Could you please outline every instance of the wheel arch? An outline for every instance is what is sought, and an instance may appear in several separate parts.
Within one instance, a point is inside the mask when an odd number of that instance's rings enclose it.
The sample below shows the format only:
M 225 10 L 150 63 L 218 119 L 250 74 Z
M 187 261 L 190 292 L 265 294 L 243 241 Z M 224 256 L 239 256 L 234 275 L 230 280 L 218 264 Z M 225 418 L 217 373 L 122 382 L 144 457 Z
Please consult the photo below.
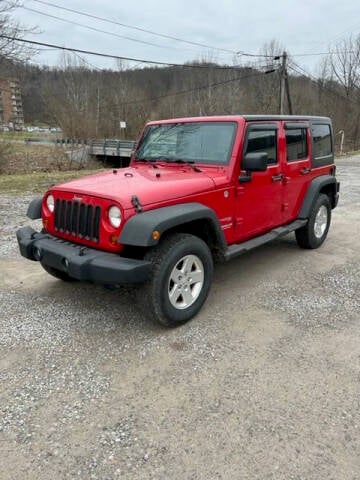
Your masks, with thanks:
M 42 203 L 43 198 L 42 196 L 38 196 L 32 200 L 28 206 L 27 213 L 26 212 L 27 217 L 33 220 L 42 218 L 41 217 Z
M 126 223 L 119 237 L 119 243 L 129 246 L 136 247 L 152 247 L 158 244 L 162 237 L 166 234 L 178 232 L 185 233 L 189 233 L 199 237 L 207 243 L 212 253 L 220 253 L 226 251 L 226 241 L 218 219 L 214 211 L 208 207 L 199 203 L 193 202 L 192 203 L 180 204 L 148 211 L 132 216 Z M 160 233 L 159 238 L 154 239 L 153 234 L 154 230 Z
M 338 189 L 338 183 L 335 177 L 330 175 L 323 175 L 312 180 L 304 198 L 302 206 L 300 210 L 298 218 L 303 219 L 309 218 L 312 208 L 319 194 L 326 194 L 329 198 L 332 208 L 335 208 L 337 203 Z

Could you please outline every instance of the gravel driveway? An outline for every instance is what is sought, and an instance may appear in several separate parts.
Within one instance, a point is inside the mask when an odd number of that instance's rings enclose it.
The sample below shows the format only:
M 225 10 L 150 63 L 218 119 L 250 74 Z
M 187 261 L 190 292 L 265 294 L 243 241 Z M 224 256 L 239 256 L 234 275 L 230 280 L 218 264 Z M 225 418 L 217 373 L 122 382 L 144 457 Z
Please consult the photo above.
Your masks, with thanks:
M 338 176 L 341 182 L 340 206 L 333 212 L 333 222 L 327 241 L 316 251 L 299 250 L 292 235 L 260 248 L 217 268 L 211 294 L 200 314 L 191 322 L 175 330 L 165 330 L 144 319 L 136 308 L 131 290 L 109 291 L 87 284 L 65 284 L 48 276 L 37 263 L 27 261 L 18 255 L 14 231 L 27 222 L 24 213 L 30 197 L 0 196 L 0 480 L 97 479 L 148 479 L 185 480 L 239 479 L 360 480 L 360 287 L 360 160 L 359 156 L 338 160 Z

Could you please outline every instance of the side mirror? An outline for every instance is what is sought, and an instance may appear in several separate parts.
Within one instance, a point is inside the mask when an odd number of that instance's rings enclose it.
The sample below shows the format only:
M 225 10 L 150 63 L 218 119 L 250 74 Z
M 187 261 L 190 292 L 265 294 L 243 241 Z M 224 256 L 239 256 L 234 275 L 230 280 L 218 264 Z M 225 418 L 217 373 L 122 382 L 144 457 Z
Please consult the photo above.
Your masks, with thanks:
M 268 156 L 267 152 L 257 152 L 253 153 L 250 153 L 246 154 L 242 162 L 242 170 L 244 170 L 248 172 L 265 171 L 267 170 L 267 162 Z
M 239 183 L 246 183 L 251 181 L 252 177 L 252 172 L 267 171 L 267 164 L 268 156 L 267 152 L 255 152 L 253 153 L 249 153 L 245 155 L 242 162 L 241 169 L 246 171 L 246 175 L 239 175 Z

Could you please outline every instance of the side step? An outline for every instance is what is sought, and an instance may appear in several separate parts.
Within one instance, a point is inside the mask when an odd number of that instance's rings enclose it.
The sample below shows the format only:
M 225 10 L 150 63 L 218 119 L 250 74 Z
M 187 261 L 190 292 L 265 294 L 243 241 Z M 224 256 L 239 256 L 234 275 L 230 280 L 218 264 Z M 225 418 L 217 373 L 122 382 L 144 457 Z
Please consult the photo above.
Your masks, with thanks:
M 263 235 L 254 238 L 239 244 L 235 244 L 230 246 L 225 253 L 225 260 L 227 261 L 246 252 L 271 241 L 279 237 L 283 236 L 300 228 L 304 226 L 309 221 L 306 219 L 299 219 L 289 224 L 276 228 Z

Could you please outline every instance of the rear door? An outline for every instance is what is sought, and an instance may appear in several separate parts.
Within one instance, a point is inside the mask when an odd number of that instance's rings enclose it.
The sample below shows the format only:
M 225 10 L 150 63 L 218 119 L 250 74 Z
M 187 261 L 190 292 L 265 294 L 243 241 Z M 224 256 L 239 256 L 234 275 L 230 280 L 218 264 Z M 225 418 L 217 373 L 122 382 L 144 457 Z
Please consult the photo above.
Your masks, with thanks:
M 288 223 L 296 218 L 301 207 L 302 202 L 312 177 L 311 160 L 311 134 L 308 122 L 283 122 L 281 136 L 285 137 L 285 145 L 284 154 L 285 158 L 282 159 L 284 177 L 283 182 L 284 187 L 282 208 L 283 212 L 283 222 Z
M 245 141 L 241 161 L 247 153 L 264 152 L 268 153 L 268 166 L 266 171 L 262 172 L 253 172 L 250 180 L 245 183 L 239 183 L 237 187 L 236 206 L 236 233 L 237 241 L 241 241 L 265 232 L 283 223 L 282 216 L 283 175 L 281 169 L 279 158 L 279 122 L 251 122 L 246 126 Z M 247 174 L 243 170 L 242 175 Z

